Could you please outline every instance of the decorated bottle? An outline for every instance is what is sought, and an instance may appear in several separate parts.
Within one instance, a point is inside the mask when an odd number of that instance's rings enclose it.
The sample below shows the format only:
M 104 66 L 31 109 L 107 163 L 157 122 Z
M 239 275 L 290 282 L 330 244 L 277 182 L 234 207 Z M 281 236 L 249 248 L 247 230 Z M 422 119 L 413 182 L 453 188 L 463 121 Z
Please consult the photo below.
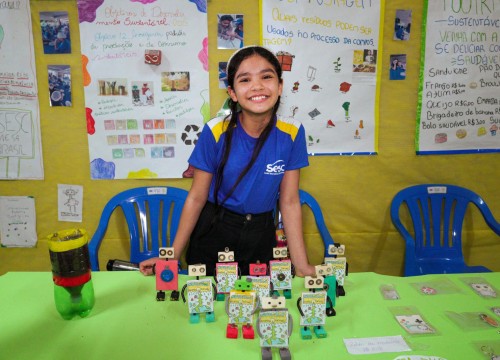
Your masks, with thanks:
M 86 231 L 81 229 L 68 229 L 53 234 L 48 237 L 48 242 L 54 286 L 54 297 L 57 310 L 64 319 L 68 320 L 77 315 L 81 317 L 85 317 L 89 314 L 93 307 L 95 302 L 93 284 L 91 278 L 90 262 L 88 248 L 88 237 Z

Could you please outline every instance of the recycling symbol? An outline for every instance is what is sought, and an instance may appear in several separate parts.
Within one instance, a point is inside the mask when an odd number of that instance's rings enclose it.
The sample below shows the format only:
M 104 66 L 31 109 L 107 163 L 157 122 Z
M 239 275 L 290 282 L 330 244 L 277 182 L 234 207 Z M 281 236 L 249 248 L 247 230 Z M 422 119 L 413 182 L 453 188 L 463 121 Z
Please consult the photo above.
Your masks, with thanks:
M 184 129 L 184 131 L 181 136 L 181 140 L 183 141 L 185 145 L 196 145 L 197 142 L 199 137 L 200 131 L 198 130 L 200 130 L 199 126 L 195 125 L 187 125 Z

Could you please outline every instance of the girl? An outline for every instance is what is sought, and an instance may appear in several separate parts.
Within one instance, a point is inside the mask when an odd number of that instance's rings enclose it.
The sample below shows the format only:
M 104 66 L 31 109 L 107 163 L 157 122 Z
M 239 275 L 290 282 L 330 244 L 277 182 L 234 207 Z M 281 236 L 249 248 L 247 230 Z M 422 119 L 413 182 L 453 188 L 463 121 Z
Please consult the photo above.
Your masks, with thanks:
M 279 192 L 279 202 L 291 259 L 298 276 L 313 275 L 316 271 L 308 262 L 302 231 L 301 207 L 298 193 L 300 168 L 308 165 L 304 127 L 298 122 L 277 119 L 276 115 L 283 86 L 281 66 L 276 57 L 267 49 L 257 46 L 249 46 L 234 52 L 227 65 L 228 85 L 231 112 L 229 116 L 212 119 L 205 126 L 189 161 L 194 168 L 194 179 L 182 212 L 178 230 L 173 245 L 178 260 L 189 241 L 186 259 L 188 264 L 206 264 L 208 276 L 213 274 L 219 253 L 228 248 L 233 252 L 242 274 L 248 274 L 249 263 L 255 262 L 268 263 L 272 258 L 272 249 L 276 244 L 273 214 Z M 140 271 L 146 275 L 150 275 L 156 259 L 150 259 L 140 263 Z

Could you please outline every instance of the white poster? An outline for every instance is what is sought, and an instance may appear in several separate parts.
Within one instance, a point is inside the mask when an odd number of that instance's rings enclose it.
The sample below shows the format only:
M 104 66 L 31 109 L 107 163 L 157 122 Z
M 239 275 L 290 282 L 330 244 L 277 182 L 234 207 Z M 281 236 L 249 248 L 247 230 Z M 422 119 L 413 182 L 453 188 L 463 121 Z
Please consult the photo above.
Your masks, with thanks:
M 92 179 L 159 178 L 189 177 L 187 160 L 193 149 L 203 125 L 209 118 L 208 38 L 207 33 L 206 0 L 174 0 L 166 1 L 144 0 L 77 0 L 78 5 L 84 78 L 86 111 L 91 173 Z
M 464 153 L 495 152 L 500 151 L 500 135 L 497 135 L 500 122 L 500 7 L 497 1 L 470 1 L 426 0 L 424 6 L 423 44 L 422 49 L 424 62 L 421 67 L 420 84 L 420 95 L 417 118 L 417 133 L 416 150 L 418 154 Z
M 0 1 L 0 179 L 44 179 L 40 129 L 39 106 L 30 7 L 29 0 Z
M 295 118 L 305 126 L 309 154 L 315 155 L 322 154 L 373 154 L 377 152 L 378 100 L 378 89 L 382 63 L 380 40 L 382 35 L 381 22 L 383 6 L 383 0 L 355 1 L 301 1 L 261 0 L 262 14 L 262 45 L 269 48 L 278 56 L 283 68 L 284 87 L 279 112 L 281 116 Z
M 35 201 L 33 197 L 23 196 L 6 196 L 0 198 L 0 241 L 2 246 L 9 247 L 34 247 L 37 242 L 36 224 Z

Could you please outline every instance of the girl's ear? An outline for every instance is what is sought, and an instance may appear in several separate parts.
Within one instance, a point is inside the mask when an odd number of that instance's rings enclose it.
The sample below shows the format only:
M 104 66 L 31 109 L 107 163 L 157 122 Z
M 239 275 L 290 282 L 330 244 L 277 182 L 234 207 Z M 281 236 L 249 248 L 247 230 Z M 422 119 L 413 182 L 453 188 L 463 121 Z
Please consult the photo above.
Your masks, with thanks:
M 235 92 L 230 85 L 229 87 L 228 85 L 227 90 L 227 91 L 229 95 L 233 101 L 234 103 L 238 102 L 238 100 Z

